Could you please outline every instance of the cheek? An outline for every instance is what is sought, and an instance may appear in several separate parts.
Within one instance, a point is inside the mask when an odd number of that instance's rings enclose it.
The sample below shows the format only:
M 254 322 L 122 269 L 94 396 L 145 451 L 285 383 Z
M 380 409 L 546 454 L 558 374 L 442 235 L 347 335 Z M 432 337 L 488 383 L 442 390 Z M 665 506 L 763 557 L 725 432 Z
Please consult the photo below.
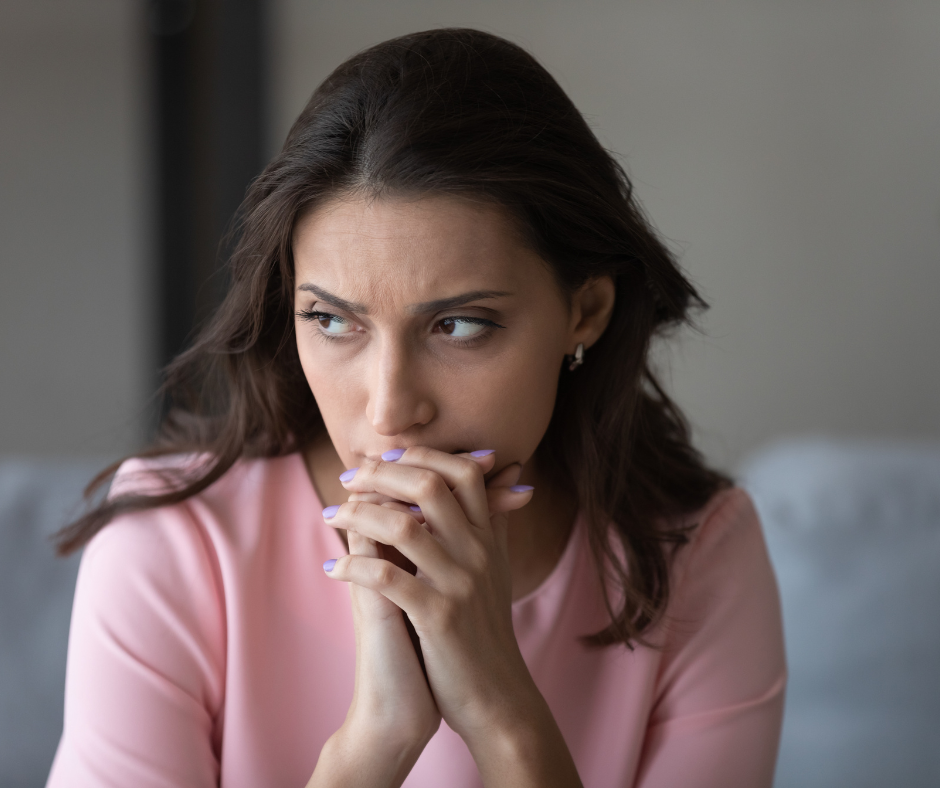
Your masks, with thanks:
M 484 435 L 493 446 L 488 445 L 482 448 L 506 447 L 514 457 L 525 460 L 534 452 L 548 427 L 556 400 L 559 364 L 555 364 L 554 354 L 544 352 L 522 355 L 487 366 L 470 380 L 459 376 L 450 384 L 452 401 L 459 404 L 454 417 L 475 427 L 474 431 Z
M 313 339 L 298 339 L 297 346 L 302 369 L 308 386 L 313 394 L 319 409 L 328 427 L 332 428 L 338 421 L 345 418 L 345 413 L 354 410 L 356 403 L 355 392 L 350 380 L 343 376 L 344 369 L 342 365 L 327 370 L 324 365 L 318 342 Z

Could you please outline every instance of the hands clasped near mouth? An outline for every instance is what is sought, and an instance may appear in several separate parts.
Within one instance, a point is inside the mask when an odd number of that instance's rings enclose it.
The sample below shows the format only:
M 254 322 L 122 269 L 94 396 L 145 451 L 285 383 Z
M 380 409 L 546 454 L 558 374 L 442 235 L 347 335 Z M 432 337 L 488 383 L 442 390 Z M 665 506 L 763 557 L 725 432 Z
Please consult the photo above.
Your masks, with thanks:
M 339 477 L 350 494 L 348 502 L 323 510 L 328 525 L 347 532 L 350 554 L 325 562 L 328 577 L 350 582 L 357 643 L 356 687 L 347 722 L 373 741 L 406 738 L 398 744 L 423 747 L 443 719 L 473 748 L 474 739 L 502 724 L 510 725 L 538 694 L 516 642 L 511 619 L 512 583 L 507 542 L 508 512 L 529 503 L 534 488 L 517 484 L 522 467 L 514 462 L 487 481 L 483 477 L 496 466 L 496 452 L 483 450 L 455 455 L 417 446 L 385 453 L 382 460 L 369 460 Z M 426 670 L 426 681 L 400 612 L 405 611 L 419 637 Z M 416 568 L 414 574 L 389 559 L 392 547 Z

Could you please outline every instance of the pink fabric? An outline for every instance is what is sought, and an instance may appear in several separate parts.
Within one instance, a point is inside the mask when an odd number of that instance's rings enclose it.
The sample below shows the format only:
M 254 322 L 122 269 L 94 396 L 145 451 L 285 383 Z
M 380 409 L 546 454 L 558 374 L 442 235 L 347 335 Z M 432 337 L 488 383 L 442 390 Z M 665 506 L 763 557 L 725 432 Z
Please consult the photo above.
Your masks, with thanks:
M 304 787 L 313 770 L 322 744 L 343 722 L 353 690 L 354 638 L 347 585 L 328 579 L 320 564 L 345 552 L 337 533 L 322 521 L 320 505 L 300 456 L 241 462 L 208 490 L 180 505 L 124 517 L 105 528 L 84 551 L 76 590 L 69 647 L 64 731 L 48 783 L 49 788 L 112 786 L 121 788 Z M 580 517 L 558 566 L 538 589 L 512 606 L 520 648 L 566 739 L 585 787 L 754 787 L 771 785 L 783 708 L 785 669 L 779 602 L 756 511 L 744 490 L 720 492 L 694 519 L 701 524 L 673 567 L 674 595 L 665 621 L 650 635 L 662 648 L 587 648 L 576 637 L 603 628 L 604 613 Z M 461 740 L 443 724 L 404 783 L 409 787 L 460 788 L 481 785 L 474 763 Z M 143 466 L 137 461 L 126 464 L 115 484 L 128 486 Z

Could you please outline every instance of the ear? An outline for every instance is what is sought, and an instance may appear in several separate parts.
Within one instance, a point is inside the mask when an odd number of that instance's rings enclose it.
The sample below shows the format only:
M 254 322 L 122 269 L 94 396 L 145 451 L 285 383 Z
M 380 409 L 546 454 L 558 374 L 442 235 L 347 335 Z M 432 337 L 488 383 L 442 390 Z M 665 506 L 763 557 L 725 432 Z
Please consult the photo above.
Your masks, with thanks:
M 605 275 L 589 280 L 572 295 L 569 327 L 568 354 L 573 354 L 578 344 L 583 343 L 585 349 L 589 348 L 600 338 L 610 321 L 615 301 L 615 287 L 612 277 Z

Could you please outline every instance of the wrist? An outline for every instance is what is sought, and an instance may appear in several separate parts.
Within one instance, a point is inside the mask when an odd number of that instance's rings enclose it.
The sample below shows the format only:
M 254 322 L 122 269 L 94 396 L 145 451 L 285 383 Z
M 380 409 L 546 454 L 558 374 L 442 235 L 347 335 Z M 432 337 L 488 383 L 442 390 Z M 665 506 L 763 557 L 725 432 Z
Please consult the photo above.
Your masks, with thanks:
M 328 740 L 321 751 L 314 774 L 308 784 L 308 788 L 331 788 L 336 785 L 345 788 L 398 788 L 410 772 L 430 738 L 430 735 L 420 735 L 416 732 L 394 731 L 380 731 L 376 726 L 360 724 L 348 719 Z
M 537 698 L 530 698 L 526 703 L 515 706 L 510 712 L 494 716 L 490 725 L 465 740 L 486 786 L 538 786 L 542 788 L 549 786 L 581 786 L 577 770 L 560 730 L 546 702 L 536 688 Z

